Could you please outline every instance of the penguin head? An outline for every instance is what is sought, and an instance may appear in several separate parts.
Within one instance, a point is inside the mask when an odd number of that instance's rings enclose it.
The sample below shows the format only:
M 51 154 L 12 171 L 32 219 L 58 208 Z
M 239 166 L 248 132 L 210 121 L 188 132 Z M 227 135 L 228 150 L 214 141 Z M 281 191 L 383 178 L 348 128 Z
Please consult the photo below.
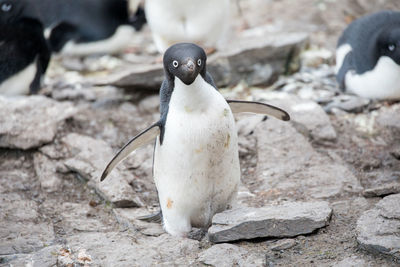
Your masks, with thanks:
M 391 27 L 389 27 L 383 31 L 381 33 L 378 38 L 378 47 L 380 56 L 385 56 L 389 57 L 398 64 L 400 65 L 400 26 L 398 25 L 394 25 Z
M 7 24 L 13 23 L 21 19 L 22 18 L 35 18 L 37 17 L 36 13 L 36 9 L 31 5 L 31 1 L 21 0 L 0 0 L 0 24 L 4 25 Z
M 207 59 L 205 51 L 200 47 L 194 44 L 190 43 L 179 43 L 174 45 L 167 49 L 164 55 L 163 62 L 165 71 L 171 78 L 176 77 L 180 79 L 184 84 L 189 85 L 193 83 L 197 77 L 199 73 L 204 76 L 206 72 L 206 59 Z

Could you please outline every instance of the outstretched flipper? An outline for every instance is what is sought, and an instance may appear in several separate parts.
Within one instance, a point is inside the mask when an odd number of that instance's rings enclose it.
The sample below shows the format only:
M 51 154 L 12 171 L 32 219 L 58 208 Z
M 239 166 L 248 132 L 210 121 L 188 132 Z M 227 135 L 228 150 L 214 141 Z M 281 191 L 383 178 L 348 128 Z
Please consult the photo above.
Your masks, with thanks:
M 276 118 L 285 121 L 291 120 L 289 114 L 285 111 L 277 107 L 263 103 L 259 102 L 247 101 L 231 100 L 227 100 L 228 103 L 233 113 L 237 113 L 246 112 L 259 114 L 270 115 Z
M 138 148 L 151 142 L 160 135 L 160 126 L 159 121 L 151 126 L 140 133 L 127 143 L 114 157 L 109 163 L 105 169 L 101 177 L 100 181 L 103 181 L 113 169 L 116 165 L 124 159 L 132 152 Z

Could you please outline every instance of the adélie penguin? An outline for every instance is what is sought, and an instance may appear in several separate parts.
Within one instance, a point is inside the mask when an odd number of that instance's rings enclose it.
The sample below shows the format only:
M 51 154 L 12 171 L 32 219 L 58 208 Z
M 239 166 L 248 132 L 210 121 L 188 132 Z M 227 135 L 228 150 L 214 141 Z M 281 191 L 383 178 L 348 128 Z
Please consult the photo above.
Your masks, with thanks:
M 180 43 L 172 46 L 165 53 L 163 59 L 165 77 L 160 90 L 160 119 L 155 123 L 137 135 L 123 147 L 109 163 L 101 177 L 101 181 L 105 179 L 115 166 L 137 148 L 156 140 L 154 154 L 153 173 L 158 193 L 164 229 L 170 234 L 176 236 L 187 236 L 192 227 L 203 228 L 208 227 L 214 214 L 228 208 L 231 202 L 235 198 L 240 181 L 240 171 L 237 135 L 233 113 L 246 112 L 268 114 L 282 120 L 290 120 L 289 115 L 281 109 L 265 104 L 257 102 L 226 100 L 218 91 L 211 76 L 206 69 L 206 54 L 203 49 L 192 43 Z
M 145 0 L 145 12 L 148 24 L 151 30 L 154 42 L 159 52 L 162 53 L 170 46 L 176 43 L 185 42 L 189 42 L 198 44 L 206 48 L 215 49 L 222 43 L 229 25 L 230 7 L 230 0 L 204 0 L 200 1 L 196 0 Z
M 29 1 L 19 0 L 14 1 L 6 0 L 0 0 L 0 90 L 0 94 L 5 95 L 20 95 L 32 93 L 36 93 L 40 88 L 42 78 L 47 68 L 50 57 L 50 52 L 43 34 L 43 27 L 39 20 L 35 19 L 36 15 L 32 6 L 30 6 Z
M 336 71 L 337 79 L 342 90 L 367 98 L 374 99 L 388 99 L 386 100 L 400 99 L 400 12 L 392 11 L 381 11 L 360 18 L 352 22 L 344 32 L 338 42 L 336 56 Z
M 39 11 L 39 17 L 45 26 L 46 30 L 46 34 L 52 51 L 63 54 L 82 56 L 93 54 L 110 54 L 119 53 L 127 47 L 137 31 L 141 29 L 146 22 L 144 12 L 142 8 L 137 5 L 134 17 L 129 15 L 129 1 L 123 0 L 30 0 L 35 2 L 36 7 Z

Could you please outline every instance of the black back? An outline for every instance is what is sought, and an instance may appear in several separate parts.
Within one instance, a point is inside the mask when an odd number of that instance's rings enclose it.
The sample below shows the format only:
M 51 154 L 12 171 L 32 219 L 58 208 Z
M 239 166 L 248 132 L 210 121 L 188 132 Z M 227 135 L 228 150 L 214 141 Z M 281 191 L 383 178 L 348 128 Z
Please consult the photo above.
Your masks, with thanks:
M 32 18 L 34 15 L 26 2 L 17 0 L 7 1 L 0 1 L 0 10 L 3 4 L 12 4 L 14 14 L 6 14 L 0 11 L 0 24 L 1 29 L 0 34 L 0 83 L 4 81 L 25 68 L 37 59 L 37 64 L 38 70 L 34 79 L 31 84 L 30 89 L 32 93 L 38 91 L 40 86 L 40 78 L 46 71 L 50 57 L 50 53 L 46 42 L 43 35 L 43 28 L 41 23 L 37 20 Z
M 144 13 L 142 9 L 137 11 L 138 17 L 135 16 L 131 19 L 135 21 L 133 23 L 129 17 L 128 0 L 30 0 L 34 2 L 39 14 L 40 19 L 46 28 L 51 28 L 52 30 L 49 40 L 50 45 L 53 51 L 59 51 L 68 41 L 72 40 L 76 43 L 84 43 L 97 41 L 106 39 L 112 36 L 120 25 L 130 25 L 139 30 L 145 22 Z
M 396 45 L 396 48 L 400 49 L 400 12 L 390 11 L 381 11 L 360 18 L 351 23 L 343 33 L 338 42 L 338 47 L 344 44 L 350 44 L 352 48 L 352 52 L 350 58 L 350 62 L 345 60 L 344 67 L 354 70 L 357 74 L 361 74 L 374 68 L 380 57 L 384 55 L 391 57 L 396 62 L 400 65 L 400 55 L 396 57 L 398 53 L 389 53 L 388 47 L 392 44 Z

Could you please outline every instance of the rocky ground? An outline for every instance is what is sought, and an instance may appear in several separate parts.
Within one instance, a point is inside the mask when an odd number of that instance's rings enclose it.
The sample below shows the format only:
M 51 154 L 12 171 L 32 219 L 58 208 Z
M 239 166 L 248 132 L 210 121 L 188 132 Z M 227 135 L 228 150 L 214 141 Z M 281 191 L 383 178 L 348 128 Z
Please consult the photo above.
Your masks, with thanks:
M 400 258 L 400 102 L 374 102 L 338 92 L 333 73 L 332 40 L 337 37 L 337 31 L 354 8 L 342 12 L 336 1 L 299 1 L 295 3 L 308 11 L 295 19 L 302 21 L 300 34 L 292 29 L 294 6 L 287 11 L 288 1 L 267 1 L 264 7 L 265 17 L 249 15 L 249 11 L 262 12 L 258 1 L 242 1 L 243 18 L 233 23 L 238 36 L 237 46 L 210 56 L 209 65 L 226 98 L 263 101 L 283 107 L 290 113 L 292 121 L 284 122 L 262 116 L 243 114 L 237 117 L 242 175 L 242 182 L 236 207 L 215 216 L 207 235 L 199 240 L 172 237 L 165 233 L 159 223 L 141 221 L 136 218 L 158 210 L 158 199 L 152 177 L 152 146 L 147 146 L 137 151 L 112 172 L 105 182 L 99 184 L 99 176 L 115 152 L 139 131 L 158 119 L 158 96 L 154 90 L 163 77 L 153 45 L 142 47 L 143 42 L 151 43 L 148 29 L 132 42 L 132 50 L 119 57 L 91 57 L 84 59 L 62 58 L 54 59 L 46 79 L 46 85 L 39 96 L 0 99 L 0 266 L 152 266 L 156 265 L 233 266 L 398 266 Z M 326 18 L 335 12 L 337 19 L 328 22 L 314 21 L 315 17 Z M 240 40 L 262 40 L 258 45 Z M 273 17 L 266 9 L 282 15 Z M 300 53 L 311 43 L 311 49 Z M 262 38 L 267 32 L 271 37 Z M 363 7 L 361 0 L 356 5 Z

